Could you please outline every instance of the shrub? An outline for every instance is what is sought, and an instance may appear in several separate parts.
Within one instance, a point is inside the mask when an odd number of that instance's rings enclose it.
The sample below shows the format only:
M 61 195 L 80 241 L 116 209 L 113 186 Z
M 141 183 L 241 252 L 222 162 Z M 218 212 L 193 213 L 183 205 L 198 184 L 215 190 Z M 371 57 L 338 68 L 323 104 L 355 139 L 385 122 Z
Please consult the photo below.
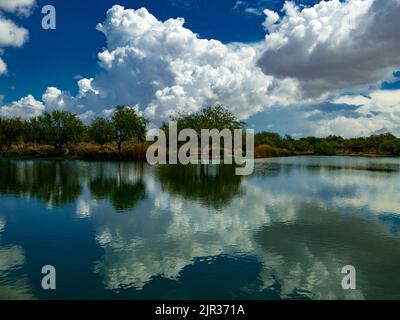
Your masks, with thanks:
M 255 158 L 264 158 L 279 157 L 288 156 L 291 154 L 290 153 L 287 149 L 275 148 L 269 145 L 265 144 L 263 145 L 257 146 L 255 149 Z
M 400 142 L 397 140 L 392 140 L 388 141 L 385 141 L 381 143 L 379 147 L 379 151 L 383 153 L 389 153 L 393 155 L 399 155 L 400 153 Z
M 334 155 L 336 154 L 336 150 L 335 149 L 332 145 L 325 141 L 321 143 L 316 145 L 315 149 L 315 153 L 321 155 Z

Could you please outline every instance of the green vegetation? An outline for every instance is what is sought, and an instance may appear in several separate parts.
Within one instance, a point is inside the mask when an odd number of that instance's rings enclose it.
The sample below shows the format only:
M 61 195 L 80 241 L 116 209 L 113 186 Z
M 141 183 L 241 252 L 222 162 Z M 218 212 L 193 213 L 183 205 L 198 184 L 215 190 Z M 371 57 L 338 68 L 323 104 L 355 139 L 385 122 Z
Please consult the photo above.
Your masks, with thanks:
M 125 142 L 134 139 L 136 139 L 141 142 L 145 142 L 146 132 L 146 128 L 148 121 L 144 118 L 138 114 L 138 112 L 134 109 L 123 106 L 118 106 L 114 112 L 112 116 L 112 134 L 114 141 L 116 141 L 118 147 L 118 151 L 121 151 L 121 145 Z
M 255 134 L 256 157 L 266 156 L 300 155 L 304 154 L 327 155 L 364 155 L 377 156 L 381 155 L 392 156 L 400 156 L 400 139 L 389 133 L 378 135 L 373 135 L 369 137 L 365 137 L 346 139 L 339 136 L 330 136 L 323 138 L 313 137 L 313 136 L 297 139 L 287 136 L 283 137 L 276 133 L 263 132 Z M 267 150 L 270 154 L 264 155 L 262 150 Z
M 74 115 L 70 113 L 56 110 L 51 113 L 53 114 L 46 113 L 41 117 L 37 119 L 40 125 L 40 130 L 42 130 L 44 139 L 45 142 L 54 146 L 55 150 L 61 151 L 67 143 L 74 143 L 78 142 L 84 130 L 82 122 Z
M 113 126 L 111 121 L 107 119 L 101 118 L 100 119 L 99 117 L 94 119 L 88 131 L 90 139 L 94 142 L 101 145 L 102 146 L 107 143 L 112 142 L 113 138 Z
M 12 119 L 0 118 L 0 152 L 2 157 L 9 157 L 28 158 L 32 157 L 51 158 L 62 158 L 66 156 L 91 160 L 144 160 L 147 146 L 143 143 L 145 139 L 147 122 L 135 109 L 124 106 L 118 106 L 112 115 L 110 120 L 102 118 L 96 118 L 90 126 L 85 126 L 77 116 L 69 112 L 56 110 L 51 113 L 45 113 L 41 116 L 24 121 L 18 118 Z
M 23 122 L 19 119 L 18 118 L 16 119 L 1 119 L 0 122 L 0 151 L 3 152 L 8 152 L 10 149 L 13 143 L 15 142 L 22 131 L 23 126 Z
M 24 121 L 18 118 L 12 119 L 0 118 L 0 155 L 4 157 L 30 158 L 34 157 L 59 158 L 70 157 L 91 160 L 144 160 L 148 145 L 145 142 L 148 121 L 140 115 L 136 109 L 124 106 L 117 106 L 110 119 L 96 118 L 90 126 L 85 126 L 77 116 L 69 112 L 63 111 L 55 111 Z M 390 133 L 357 138 L 348 139 L 338 136 L 330 136 L 325 138 L 313 137 L 307 137 L 296 139 L 288 135 L 282 136 L 276 133 L 266 132 L 255 133 L 255 154 L 257 158 L 312 154 L 321 155 L 343 155 L 400 156 L 400 139 Z M 245 123 L 237 119 L 231 112 L 221 105 L 205 108 L 194 114 L 181 113 L 170 119 L 177 122 L 179 130 L 190 127 L 200 134 L 201 129 L 240 129 L 245 127 Z M 167 124 L 163 123 L 162 128 L 167 132 Z
M 178 131 L 185 129 L 192 129 L 196 131 L 196 133 L 200 135 L 202 129 L 217 129 L 221 131 L 224 129 L 234 130 L 235 129 L 240 129 L 244 127 L 245 123 L 240 121 L 228 110 L 224 106 L 220 105 L 217 105 L 213 107 L 208 107 L 201 110 L 195 113 L 190 114 L 188 113 L 179 113 L 177 116 L 171 117 L 171 120 L 177 122 L 178 127 Z M 168 125 L 164 123 L 162 127 L 165 129 Z

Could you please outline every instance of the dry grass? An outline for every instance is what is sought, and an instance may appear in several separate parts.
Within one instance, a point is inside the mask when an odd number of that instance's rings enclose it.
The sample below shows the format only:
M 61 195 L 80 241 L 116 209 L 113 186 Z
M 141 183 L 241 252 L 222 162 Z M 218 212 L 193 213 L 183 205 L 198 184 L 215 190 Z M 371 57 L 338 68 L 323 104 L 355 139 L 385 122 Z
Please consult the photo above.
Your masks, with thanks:
M 45 145 L 21 144 L 13 145 L 9 152 L 3 153 L 3 157 L 12 158 L 56 158 L 79 159 L 93 161 L 105 161 L 109 160 L 132 161 L 142 161 L 146 159 L 146 154 L 148 145 L 143 143 L 127 143 L 123 145 L 120 153 L 115 144 L 107 144 L 103 146 L 94 143 L 86 142 L 82 142 L 75 145 L 70 145 L 63 148 L 63 150 L 55 150 L 53 146 Z
M 122 145 L 121 152 L 118 151 L 116 144 L 110 143 L 102 146 L 91 142 L 82 142 L 75 145 L 66 146 L 62 151 L 55 150 L 53 146 L 47 145 L 34 145 L 33 143 L 23 144 L 17 144 L 12 146 L 8 153 L 2 155 L 3 157 L 12 158 L 56 158 L 79 159 L 91 161 L 146 161 L 146 154 L 149 144 L 143 143 L 126 143 Z M 266 144 L 255 147 L 255 158 L 265 158 L 289 156 L 290 152 L 286 149 L 275 148 Z
M 282 157 L 289 156 L 290 152 L 286 149 L 275 148 L 269 145 L 265 144 L 263 145 L 257 146 L 255 149 L 255 158 L 265 158 L 278 157 Z
M 143 143 L 127 143 L 122 145 L 120 153 L 115 144 L 108 144 L 101 146 L 96 144 L 90 143 L 79 143 L 75 148 L 72 153 L 81 159 L 93 161 L 109 160 L 132 161 L 144 161 L 146 158 L 146 154 L 148 145 Z

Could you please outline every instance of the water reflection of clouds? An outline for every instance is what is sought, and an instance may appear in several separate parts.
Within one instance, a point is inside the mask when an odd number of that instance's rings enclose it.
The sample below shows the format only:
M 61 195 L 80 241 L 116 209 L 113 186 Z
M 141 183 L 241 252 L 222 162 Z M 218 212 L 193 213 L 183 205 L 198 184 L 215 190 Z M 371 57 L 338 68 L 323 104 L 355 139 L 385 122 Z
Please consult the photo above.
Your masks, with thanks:
M 345 209 L 360 209 L 377 214 L 390 213 L 400 213 L 400 197 L 398 197 L 400 181 L 400 171 L 373 171 L 369 170 L 361 171 L 348 168 L 328 170 L 322 166 L 317 170 L 312 166 L 302 165 L 302 166 L 286 164 L 283 170 L 275 169 L 276 173 L 268 179 L 270 183 L 259 177 L 253 177 L 254 183 L 264 187 L 267 191 L 282 194 L 288 194 L 291 198 L 296 197 L 303 199 L 313 199 L 321 201 L 333 207 Z M 387 159 L 392 166 L 396 165 L 393 159 Z M 268 168 L 266 165 L 263 170 L 268 172 Z M 386 167 L 381 163 L 382 168 Z M 354 162 L 353 158 L 350 163 Z
M 374 298 L 381 296 L 392 298 L 399 297 L 398 290 L 400 282 L 396 276 L 400 259 L 400 238 L 390 236 L 386 226 L 357 215 L 346 215 L 316 203 L 304 203 L 296 207 L 299 219 L 288 223 L 278 223 L 265 226 L 256 233 L 255 237 L 260 245 L 264 248 L 265 257 L 264 262 L 266 267 L 263 272 L 264 283 L 271 285 L 274 281 L 278 281 L 281 286 L 281 295 L 287 297 L 296 288 L 301 288 L 309 292 L 312 297 L 331 299 L 338 298 L 361 298 L 365 297 Z M 357 270 L 358 291 L 343 291 L 340 286 L 342 277 L 340 273 L 342 267 L 347 264 L 353 264 Z
M 347 237 L 337 230 L 347 225 L 340 220 L 348 218 L 339 213 L 347 203 L 346 199 L 358 201 L 357 208 L 370 207 L 380 213 L 381 207 L 373 207 L 368 197 L 362 198 L 359 194 L 373 192 L 376 199 L 385 199 L 384 181 L 392 187 L 388 190 L 395 190 L 395 177 L 390 178 L 375 172 L 360 177 L 359 173 L 340 172 L 334 176 L 331 171 L 309 174 L 296 170 L 285 171 L 267 179 L 261 180 L 257 176 L 241 182 L 241 187 L 246 190 L 217 211 L 199 202 L 186 200 L 184 195 L 172 194 L 165 189 L 151 172 L 144 173 L 148 198 L 141 203 L 128 215 L 116 215 L 112 208 L 104 209 L 106 202 L 94 210 L 93 218 L 97 226 L 97 241 L 104 249 L 104 257 L 96 263 L 95 271 L 102 275 L 107 289 L 118 289 L 131 287 L 142 288 L 154 278 L 159 276 L 170 279 L 179 279 L 181 272 L 198 258 L 222 255 L 249 254 L 257 256 L 265 267 L 259 276 L 263 282 L 260 291 L 278 283 L 281 297 L 288 297 L 296 292 L 305 296 L 330 299 L 339 298 L 365 298 L 364 291 L 344 292 L 340 286 L 342 276 L 339 271 L 344 264 L 357 260 L 357 255 L 352 258 L 352 249 L 363 250 L 363 246 L 353 244 L 353 237 Z M 382 248 L 389 246 L 398 251 L 392 244 L 380 240 L 388 236 L 386 227 L 359 216 L 349 216 L 353 221 L 345 221 L 352 226 L 360 226 L 357 234 L 372 238 Z M 335 246 L 324 248 L 317 240 L 324 241 L 324 234 L 336 234 L 337 238 L 329 239 Z M 266 241 L 261 235 L 273 232 L 273 236 Z M 371 189 L 369 184 L 370 178 L 377 182 L 377 186 Z M 355 192 L 342 192 L 348 188 Z M 315 226 L 310 230 L 302 226 Z M 309 243 L 310 236 L 315 238 Z M 293 234 L 297 229 L 300 234 Z
M 0 234 L 4 231 L 5 225 L 6 221 L 5 223 L 5 218 L 4 218 L 0 216 Z
M 10 300 L 17 299 L 31 299 L 33 298 L 29 284 L 25 275 L 10 278 L 10 275 L 24 266 L 25 262 L 25 256 L 23 250 L 20 246 L 12 245 L 2 245 L 1 233 L 4 232 L 6 226 L 6 222 L 5 218 L 0 216 L 0 299 L 6 299 Z
M 393 260 L 385 262 L 385 272 L 390 273 L 400 258 L 400 240 L 393 231 L 393 219 L 370 219 L 399 213 L 400 204 L 398 195 L 399 175 L 397 171 L 364 171 L 348 168 L 339 170 L 332 165 L 335 158 L 326 158 L 331 168 L 327 168 L 316 158 L 310 167 L 304 157 L 297 166 L 294 159 L 273 160 L 257 164 L 255 176 L 241 179 L 230 179 L 230 172 L 214 172 L 210 177 L 198 176 L 200 172 L 157 172 L 157 168 L 127 163 L 87 163 L 61 164 L 41 163 L 39 168 L 33 168 L 32 163 L 12 165 L 6 181 L 1 187 L 3 193 L 19 193 L 27 197 L 36 197 L 50 203 L 59 205 L 74 201 L 78 218 L 91 219 L 96 227 L 96 242 L 103 250 L 103 256 L 94 263 L 94 271 L 101 276 L 107 289 L 116 290 L 127 288 L 142 289 L 156 277 L 179 280 L 182 272 L 201 258 L 208 257 L 252 255 L 263 265 L 262 271 L 254 277 L 263 283 L 252 287 L 257 293 L 275 286 L 281 297 L 286 298 L 296 293 L 302 296 L 318 298 L 367 298 L 372 296 L 369 286 L 379 291 L 379 274 L 374 276 L 375 270 L 380 270 L 382 262 L 390 256 Z M 22 267 L 25 263 L 23 250 L 18 246 L 0 246 L 0 276 Z M 362 285 L 359 291 L 346 294 L 340 287 L 341 279 L 340 268 L 347 263 L 358 265 Z M 29 287 L 23 276 L 19 283 L 14 283 L 16 293 L 29 295 Z M 398 282 L 384 283 L 388 294 L 395 292 Z M 0 216 L 0 238 L 6 227 L 6 220 Z M 36 182 L 29 178 L 29 172 L 43 179 Z M 0 291 L 10 290 L 0 283 Z M 390 167 L 396 162 L 390 161 Z
M 97 199 L 93 199 L 91 195 L 87 181 L 82 182 L 82 191 L 76 201 L 76 213 L 79 218 L 83 219 L 90 218 L 92 214 L 93 209 L 97 207 L 98 201 Z
M 149 199 L 144 202 L 130 215 L 117 215 L 108 209 L 98 208 L 93 216 L 95 222 L 104 221 L 106 225 L 98 227 L 97 241 L 104 247 L 104 259 L 96 265 L 96 271 L 104 276 L 107 287 L 113 289 L 132 286 L 140 289 L 153 278 L 159 276 L 171 279 L 178 279 L 181 272 L 186 266 L 193 264 L 196 258 L 241 252 L 248 253 L 254 250 L 253 242 L 249 231 L 268 222 L 263 203 L 255 210 L 257 194 L 249 198 L 241 199 L 233 199 L 229 207 L 217 213 L 199 203 L 186 201 L 178 195 L 172 195 L 165 191 L 152 175 L 148 175 L 145 179 L 152 187 L 147 190 Z M 243 215 L 244 210 L 250 207 L 249 214 Z
M 327 183 L 330 183 L 334 188 L 339 190 L 346 188 L 354 190 L 354 196 L 350 197 L 345 195 L 341 197 L 333 197 L 332 202 L 337 206 L 359 208 L 367 208 L 367 210 L 376 214 L 383 214 L 387 213 L 400 214 L 400 199 L 399 194 L 400 174 L 396 173 L 391 174 L 374 172 L 364 175 L 357 174 L 349 175 L 340 175 L 332 179 L 327 178 Z

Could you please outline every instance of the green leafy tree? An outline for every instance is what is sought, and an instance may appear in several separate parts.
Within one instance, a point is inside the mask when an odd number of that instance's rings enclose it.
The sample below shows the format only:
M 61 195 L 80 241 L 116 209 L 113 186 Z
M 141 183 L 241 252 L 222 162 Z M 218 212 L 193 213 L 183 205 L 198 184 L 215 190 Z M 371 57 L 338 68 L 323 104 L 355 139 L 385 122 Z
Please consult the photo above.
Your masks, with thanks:
M 284 140 L 279 134 L 271 132 L 267 132 L 263 131 L 264 132 L 260 132 L 255 135 L 255 144 L 256 146 L 263 145 L 268 145 L 274 147 L 282 148 L 285 147 L 286 149 L 286 144 L 284 147 Z M 289 142 L 291 138 L 289 140 L 289 136 L 286 137 L 287 142 Z
M 75 115 L 69 112 L 54 110 L 51 114 L 45 113 L 41 119 L 44 131 L 45 139 L 46 141 L 54 146 L 56 150 L 61 150 L 68 143 L 74 143 L 79 141 L 84 128 L 82 123 L 80 119 Z
M 99 118 L 94 119 L 94 120 L 89 128 L 89 136 L 91 140 L 101 145 L 103 145 L 108 142 L 111 142 L 113 138 L 113 126 L 112 122 L 106 119 L 98 117 Z
M 135 138 L 140 141 L 145 141 L 146 135 L 146 129 L 148 121 L 143 117 L 139 114 L 137 110 L 133 108 L 125 106 L 117 106 L 112 116 L 112 124 L 113 128 L 112 132 L 113 134 L 113 138 L 116 142 L 118 147 L 118 151 L 120 152 L 122 143 Z
M 176 121 L 178 125 L 178 130 L 187 129 L 194 129 L 199 135 L 202 129 L 217 129 L 221 131 L 224 129 L 228 129 L 232 130 L 236 129 L 240 129 L 244 127 L 245 123 L 239 120 L 227 109 L 222 105 L 217 105 L 213 107 L 208 107 L 201 110 L 197 112 L 192 114 L 184 113 L 179 113 L 177 116 L 171 117 L 171 121 Z M 167 127 L 164 125 L 164 129 Z
M 389 153 L 393 155 L 399 155 L 400 153 L 400 141 L 398 140 L 393 139 L 389 140 L 382 142 L 379 148 L 379 151 L 383 153 Z
M 186 113 L 178 113 L 178 115 L 171 117 L 171 120 L 176 122 L 178 131 L 185 129 L 190 129 L 195 130 L 199 137 L 198 143 L 200 144 L 200 137 L 202 129 L 207 129 L 209 130 L 216 129 L 220 131 L 227 129 L 232 131 L 236 129 L 241 129 L 245 127 L 245 123 L 236 118 L 233 113 L 226 108 L 222 105 L 216 105 L 216 106 L 204 108 L 197 112 L 192 114 Z M 166 134 L 168 137 L 168 126 L 164 123 L 161 128 Z M 223 149 L 225 145 L 225 141 L 222 141 L 221 145 Z
M 305 141 L 306 141 L 314 148 L 315 146 L 323 141 L 323 139 L 317 137 L 311 136 L 307 137 L 306 136 Z
M 369 139 L 363 138 L 353 138 L 345 141 L 343 145 L 344 145 L 344 147 L 350 151 L 355 152 L 364 152 L 368 151 L 367 144 L 367 140 Z
M 299 140 L 295 140 L 294 145 L 296 151 L 301 152 L 310 152 L 312 151 L 312 147 L 311 144 L 305 139 L 303 138 Z
M 22 121 L 18 118 L 12 119 L 6 118 L 2 118 L 4 119 L 0 119 L 0 151 L 3 152 L 8 152 L 14 142 L 18 141 L 17 140 L 21 135 L 23 125 Z
M 43 128 L 42 117 L 33 117 L 23 123 L 23 130 L 24 142 L 33 142 L 35 146 L 43 139 L 43 133 L 44 135 Z
M 324 141 L 319 144 L 316 145 L 315 149 L 315 153 L 321 155 L 334 155 L 336 154 L 336 150 L 335 149 L 331 144 L 326 141 Z

